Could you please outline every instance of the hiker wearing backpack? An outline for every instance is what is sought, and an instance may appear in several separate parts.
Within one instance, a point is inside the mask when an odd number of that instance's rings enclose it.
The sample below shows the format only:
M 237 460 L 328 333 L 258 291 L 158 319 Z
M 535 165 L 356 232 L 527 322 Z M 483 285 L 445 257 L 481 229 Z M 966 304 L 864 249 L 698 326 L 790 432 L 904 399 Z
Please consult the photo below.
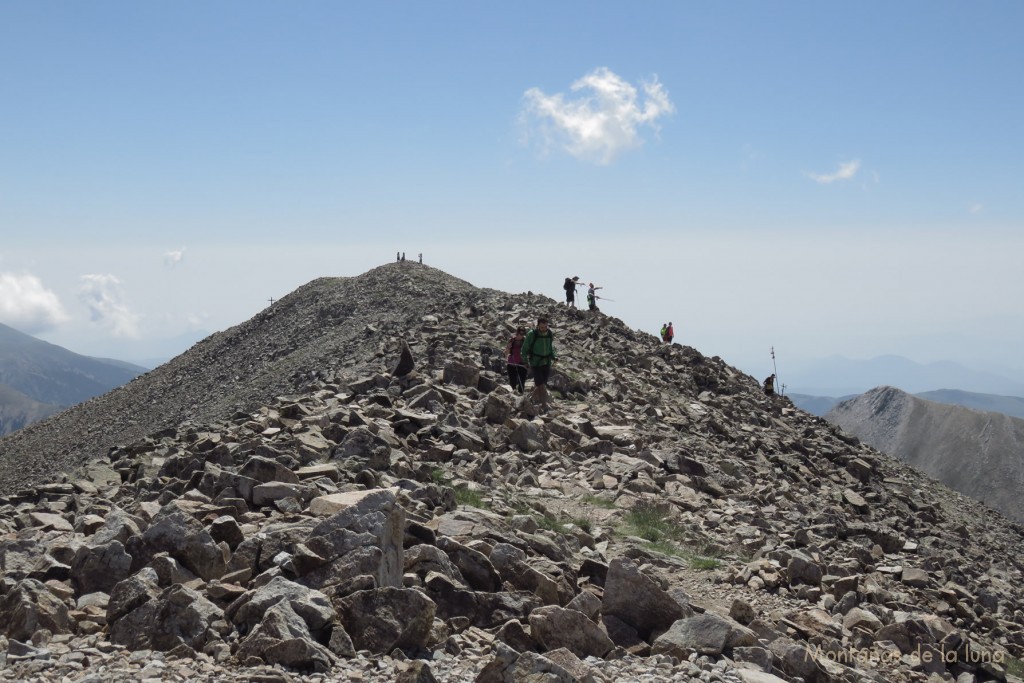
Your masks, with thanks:
M 766 396 L 771 397 L 775 395 L 775 390 L 774 386 L 776 375 L 772 374 L 764 380 L 763 385 L 763 390 Z
M 669 322 L 665 332 L 665 341 L 667 344 L 671 344 L 674 337 L 674 330 L 672 322 Z
M 507 360 L 507 371 L 511 388 L 517 393 L 523 394 L 528 372 L 522 356 L 522 349 L 525 339 L 526 332 L 524 327 L 518 327 L 506 346 L 505 353 Z
M 569 307 L 576 308 L 575 299 L 576 288 L 579 277 L 575 276 L 571 278 L 567 277 L 564 282 L 563 287 L 566 293 L 566 305 Z
M 660 330 L 660 335 L 662 342 L 666 341 L 666 337 L 668 325 L 667 324 L 663 324 Z
M 552 364 L 557 358 L 553 345 L 553 335 L 548 326 L 548 319 L 542 316 L 537 318 L 537 325 L 527 333 L 522 346 L 522 356 L 533 371 L 534 383 L 534 388 L 530 396 L 536 402 L 547 405 L 548 399 L 547 384 Z

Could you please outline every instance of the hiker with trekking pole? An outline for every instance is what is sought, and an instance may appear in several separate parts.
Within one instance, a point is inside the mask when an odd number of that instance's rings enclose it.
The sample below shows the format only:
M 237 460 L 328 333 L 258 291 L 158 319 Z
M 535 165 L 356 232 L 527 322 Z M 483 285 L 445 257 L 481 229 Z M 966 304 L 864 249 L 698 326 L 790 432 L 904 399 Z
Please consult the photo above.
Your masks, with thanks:
M 522 348 L 526 332 L 525 328 L 521 326 L 516 329 L 515 333 L 506 346 L 505 351 L 507 362 L 507 370 L 510 386 L 515 392 L 520 394 L 524 393 L 525 383 L 528 373 L 528 369 L 522 357 Z
M 602 297 L 596 295 L 596 290 L 602 289 L 604 287 L 596 287 L 593 283 L 589 283 L 587 298 L 589 311 L 599 312 L 596 302 L 598 299 L 610 301 L 614 301 L 613 300 Z
M 522 348 L 522 355 L 532 370 L 535 385 L 530 397 L 531 401 L 542 406 L 546 409 L 548 402 L 547 382 L 550 375 L 552 364 L 558 359 L 553 344 L 553 334 L 549 328 L 547 318 L 541 315 L 537 320 L 537 325 L 527 333 Z

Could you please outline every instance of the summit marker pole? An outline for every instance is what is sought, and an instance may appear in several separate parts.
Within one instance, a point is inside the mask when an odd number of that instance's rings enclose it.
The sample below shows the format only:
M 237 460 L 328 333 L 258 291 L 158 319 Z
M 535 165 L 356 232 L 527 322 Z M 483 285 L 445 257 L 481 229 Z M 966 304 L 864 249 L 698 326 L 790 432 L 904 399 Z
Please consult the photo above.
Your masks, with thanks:
M 774 350 L 774 346 L 770 347 L 770 352 L 773 363 L 773 372 L 775 379 L 776 390 L 779 395 L 782 395 L 779 390 L 781 385 L 778 376 L 776 364 L 776 358 Z

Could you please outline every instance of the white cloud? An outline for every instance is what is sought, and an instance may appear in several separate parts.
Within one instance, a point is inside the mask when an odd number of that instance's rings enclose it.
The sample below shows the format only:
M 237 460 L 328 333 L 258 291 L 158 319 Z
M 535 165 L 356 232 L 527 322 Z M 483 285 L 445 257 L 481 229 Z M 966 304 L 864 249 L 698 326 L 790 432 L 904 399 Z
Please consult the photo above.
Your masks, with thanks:
M 969 208 L 969 212 L 973 214 L 979 214 L 983 212 L 985 207 L 982 203 L 973 203 Z
M 131 312 L 123 300 L 123 294 L 120 280 L 116 276 L 108 274 L 89 274 L 81 276 L 81 285 L 78 292 L 79 299 L 90 309 L 90 320 L 108 328 L 113 336 L 135 338 L 139 336 L 137 324 L 139 316 Z
M 185 249 L 179 249 L 167 252 L 163 255 L 163 259 L 166 266 L 173 268 L 182 261 Z
M 814 180 L 820 184 L 829 184 L 839 180 L 848 180 L 853 178 L 857 174 L 861 164 L 860 160 L 854 160 L 852 161 L 840 163 L 838 170 L 834 173 L 828 174 L 807 173 L 808 177 Z
M 610 164 L 618 155 L 643 144 L 638 128 L 645 125 L 657 130 L 657 119 L 676 111 L 666 92 L 655 76 L 650 82 L 640 83 L 645 97 L 641 103 L 636 88 L 605 67 L 600 67 L 571 85 L 572 94 L 568 98 L 561 93 L 548 96 L 537 88 L 531 88 L 525 92 L 524 120 L 541 134 L 546 144 L 558 146 L 580 160 L 601 164 Z
M 68 320 L 68 316 L 56 294 L 43 286 L 39 277 L 29 274 L 0 273 L 0 321 L 26 333 L 33 334 L 51 329 Z

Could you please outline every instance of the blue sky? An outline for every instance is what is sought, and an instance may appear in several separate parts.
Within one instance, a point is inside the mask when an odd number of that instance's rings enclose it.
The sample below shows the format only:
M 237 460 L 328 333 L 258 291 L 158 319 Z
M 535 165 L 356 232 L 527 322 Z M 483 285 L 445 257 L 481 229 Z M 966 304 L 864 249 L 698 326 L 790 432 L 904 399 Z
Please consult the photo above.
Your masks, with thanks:
M 0 4 L 0 273 L 0 321 L 82 353 L 136 359 L 175 355 L 199 335 L 238 324 L 295 287 L 322 275 L 355 275 L 389 260 L 400 248 L 477 285 L 558 295 L 567 274 L 606 286 L 606 312 L 651 332 L 672 319 L 679 340 L 757 374 L 770 363 L 769 346 L 794 363 L 832 354 L 862 357 L 894 352 L 922 362 L 942 359 L 1016 369 L 1024 324 L 1021 269 L 1024 90 L 1020 86 L 1024 6 L 1017 2 L 653 3 L 9 2 Z

